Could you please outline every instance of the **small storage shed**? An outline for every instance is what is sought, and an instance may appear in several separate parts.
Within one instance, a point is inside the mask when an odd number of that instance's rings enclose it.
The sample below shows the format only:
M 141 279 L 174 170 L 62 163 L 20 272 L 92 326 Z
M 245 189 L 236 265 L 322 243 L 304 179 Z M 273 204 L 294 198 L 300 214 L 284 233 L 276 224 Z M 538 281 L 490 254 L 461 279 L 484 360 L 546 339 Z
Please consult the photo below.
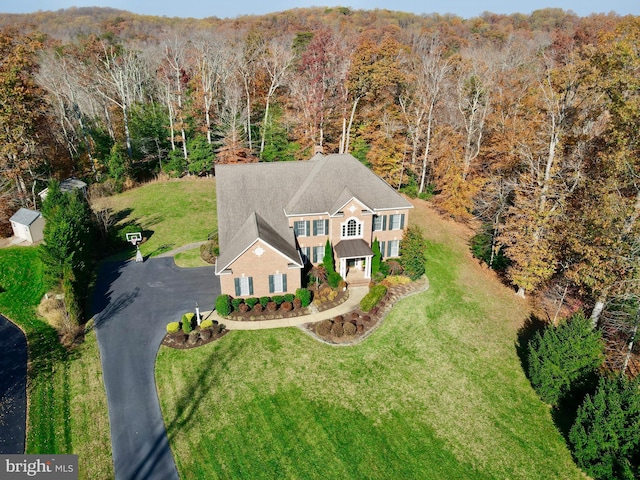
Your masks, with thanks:
M 14 234 L 18 238 L 25 240 L 31 243 L 34 243 L 43 240 L 43 232 L 45 220 L 41 213 L 37 211 L 24 208 L 20 208 L 10 219 Z

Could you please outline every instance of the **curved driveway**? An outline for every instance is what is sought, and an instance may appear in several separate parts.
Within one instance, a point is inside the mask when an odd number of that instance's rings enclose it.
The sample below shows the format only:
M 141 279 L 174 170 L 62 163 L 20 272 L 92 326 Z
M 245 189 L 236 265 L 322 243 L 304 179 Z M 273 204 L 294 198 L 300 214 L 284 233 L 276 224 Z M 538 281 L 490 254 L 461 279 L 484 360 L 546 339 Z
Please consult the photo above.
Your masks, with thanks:
M 0 454 L 24 454 L 25 444 L 26 412 L 27 356 L 27 343 L 25 335 L 17 326 L 0 315 L 0 449 Z
M 183 269 L 176 266 L 172 258 L 154 258 L 141 263 L 132 261 L 104 264 L 99 274 L 94 296 L 94 318 L 109 409 L 113 458 L 116 478 L 122 480 L 147 479 L 177 479 L 178 475 L 169 445 L 156 391 L 154 372 L 156 356 L 168 322 L 179 320 L 183 313 L 194 311 L 197 302 L 203 311 L 213 309 L 215 299 L 220 292 L 219 282 L 212 267 Z

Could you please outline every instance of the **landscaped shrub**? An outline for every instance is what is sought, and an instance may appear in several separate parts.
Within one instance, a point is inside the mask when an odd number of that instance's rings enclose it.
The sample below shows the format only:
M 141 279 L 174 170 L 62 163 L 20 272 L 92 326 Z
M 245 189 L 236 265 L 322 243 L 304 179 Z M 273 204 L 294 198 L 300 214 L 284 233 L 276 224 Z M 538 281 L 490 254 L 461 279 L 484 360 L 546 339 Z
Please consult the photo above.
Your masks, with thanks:
M 258 303 L 254 306 L 253 311 L 257 313 L 261 313 L 262 312 L 264 308 L 262 304 L 260 303 Z
M 346 281 L 342 279 L 340 279 L 337 286 L 338 290 L 343 291 L 346 289 L 347 285 Z
M 341 315 L 339 315 L 333 318 L 334 322 L 340 322 L 340 323 L 344 321 L 344 317 Z
M 276 311 L 278 306 L 276 302 L 272 301 L 268 302 L 266 307 L 267 311 L 271 312 L 275 312 Z
M 284 295 L 284 301 L 287 302 L 293 302 L 294 298 L 295 300 L 295 295 L 290 293 L 288 293 Z
M 344 335 L 349 336 L 355 335 L 357 329 L 355 324 L 351 323 L 352 322 L 347 322 L 343 324 Z
M 259 303 L 259 299 L 254 297 L 253 297 L 245 299 L 245 303 L 250 307 L 248 308 L 253 309 L 254 306 Z
M 238 311 L 241 313 L 247 313 L 250 309 L 250 308 L 247 304 L 243 302 L 238 307 Z
M 213 326 L 213 322 L 211 319 L 207 319 L 202 321 L 200 326 L 201 330 L 210 328 Z
M 238 311 L 241 304 L 244 303 L 244 299 L 240 298 L 233 298 L 231 301 L 231 306 L 232 304 L 233 311 Z
M 188 339 L 188 343 L 192 345 L 195 345 L 200 336 L 200 332 L 197 330 L 191 330 L 193 331 L 189 332 Z
M 167 324 L 166 330 L 168 334 L 177 333 L 180 329 L 180 322 L 171 322 Z
M 373 254 L 371 266 L 371 273 L 372 277 L 376 277 L 380 270 L 381 260 L 382 257 L 380 249 L 380 244 L 377 238 L 375 238 L 372 244 L 372 250 Z
M 291 302 L 284 301 L 280 306 L 280 310 L 283 312 L 288 312 L 292 310 L 293 308 L 293 306 Z
M 544 329 L 543 333 L 537 332 L 534 338 L 529 342 L 528 365 L 528 374 L 532 385 L 542 400 L 549 404 L 557 406 L 564 398 L 573 393 L 578 395 L 582 394 L 591 387 L 597 378 L 597 370 L 601 365 L 604 358 L 604 345 L 601 339 L 600 331 L 593 329 L 590 319 L 586 318 L 581 313 L 575 315 L 567 322 L 562 323 L 557 327 L 549 326 Z
M 212 335 L 212 333 L 211 329 L 207 328 L 203 329 L 202 328 L 199 330 L 200 338 L 204 341 L 206 341 L 210 339 Z
M 193 329 L 190 321 L 183 321 L 182 324 L 182 330 L 185 334 L 189 334 L 191 333 Z
M 386 260 L 384 263 L 385 268 L 384 268 L 386 276 L 391 275 L 399 275 L 403 273 L 403 268 L 401 264 L 396 260 L 389 259 L 391 260 Z M 382 270 L 382 265 L 381 268 Z
M 276 303 L 276 305 L 280 306 L 284 301 L 284 296 L 282 295 L 276 295 L 272 297 L 272 301 Z
M 334 322 L 331 328 L 331 335 L 337 338 L 343 337 L 344 333 L 344 324 L 341 322 Z
M 267 296 L 264 296 L 259 298 L 259 302 L 262 306 L 265 309 L 268 303 L 271 299 Z
M 316 332 L 319 336 L 326 337 L 330 334 L 331 330 L 333 324 L 331 320 L 326 319 L 316 324 L 316 329 L 315 327 Z
M 298 288 L 300 289 L 297 289 L 295 294 L 296 298 L 300 300 L 301 302 L 301 306 L 303 307 L 307 307 L 311 303 L 312 295 L 311 291 L 307 289 L 302 288 Z
M 302 308 L 302 301 L 298 298 L 294 298 L 293 302 L 292 303 L 294 309 L 298 309 Z
M 368 293 L 363 297 L 360 303 L 360 309 L 366 312 L 371 311 L 386 294 L 387 290 L 386 286 L 379 284 L 372 287 Z
M 232 312 L 231 297 L 227 294 L 223 294 L 217 297 L 215 305 L 215 309 L 218 313 L 220 315 L 224 317 L 228 316 Z
M 579 466 L 595 479 L 629 479 L 638 478 L 640 463 L 640 395 L 638 380 L 630 381 L 622 376 L 617 378 L 602 378 L 594 395 L 587 395 L 583 403 L 578 409 L 575 422 L 569 433 L 569 441 L 573 449 L 574 457 Z
M 338 272 L 333 271 L 328 274 L 327 283 L 333 288 L 337 288 L 342 278 Z
M 194 323 L 195 313 L 191 312 L 189 313 L 185 313 L 182 317 L 182 328 L 183 332 L 187 334 L 191 332 L 192 331 L 194 327 Z
M 400 256 L 402 266 L 406 275 L 413 280 L 420 278 L 425 272 L 425 259 L 426 241 L 424 238 L 422 230 L 418 225 L 412 225 L 407 228 L 400 246 Z
M 206 262 L 210 264 L 215 264 L 216 259 L 219 254 L 219 249 L 218 245 L 216 241 L 208 241 L 200 246 L 200 255 L 202 259 Z

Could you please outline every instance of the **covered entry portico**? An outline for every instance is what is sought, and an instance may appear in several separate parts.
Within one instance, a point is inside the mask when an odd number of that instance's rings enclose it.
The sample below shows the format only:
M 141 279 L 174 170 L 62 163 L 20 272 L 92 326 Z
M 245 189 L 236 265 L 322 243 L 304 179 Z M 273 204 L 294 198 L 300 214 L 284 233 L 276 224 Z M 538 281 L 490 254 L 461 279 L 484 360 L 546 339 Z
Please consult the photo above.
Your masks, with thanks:
M 343 240 L 336 244 L 334 248 L 335 253 L 339 267 L 339 273 L 343 279 L 350 283 L 357 283 L 358 280 L 363 283 L 368 283 L 371 277 L 371 261 L 373 253 L 369 245 L 363 239 L 355 239 L 351 240 Z

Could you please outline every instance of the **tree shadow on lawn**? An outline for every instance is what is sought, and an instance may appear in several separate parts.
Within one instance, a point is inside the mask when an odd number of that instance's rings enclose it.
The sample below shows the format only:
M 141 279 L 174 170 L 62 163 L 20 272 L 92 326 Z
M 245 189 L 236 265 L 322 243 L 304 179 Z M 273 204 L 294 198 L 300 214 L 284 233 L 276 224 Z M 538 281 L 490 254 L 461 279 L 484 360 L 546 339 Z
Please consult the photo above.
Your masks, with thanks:
M 536 316 L 531 314 L 517 332 L 517 340 L 515 345 L 517 354 L 520 360 L 521 366 L 528 379 L 529 379 L 529 360 L 528 362 L 529 343 L 539 331 L 541 333 L 548 324 L 544 321 Z
M 167 434 L 170 439 L 179 431 L 189 431 L 193 424 L 194 416 L 201 402 L 209 393 L 216 383 L 220 373 L 226 369 L 226 366 L 238 356 L 236 349 L 224 349 L 218 348 L 213 351 L 202 364 L 205 368 L 201 370 L 196 380 L 190 384 L 188 388 L 182 393 L 176 402 L 176 408 L 171 419 L 166 422 L 167 428 Z M 226 345 L 231 345 L 231 343 L 226 343 Z M 169 414 L 165 417 L 169 419 Z

